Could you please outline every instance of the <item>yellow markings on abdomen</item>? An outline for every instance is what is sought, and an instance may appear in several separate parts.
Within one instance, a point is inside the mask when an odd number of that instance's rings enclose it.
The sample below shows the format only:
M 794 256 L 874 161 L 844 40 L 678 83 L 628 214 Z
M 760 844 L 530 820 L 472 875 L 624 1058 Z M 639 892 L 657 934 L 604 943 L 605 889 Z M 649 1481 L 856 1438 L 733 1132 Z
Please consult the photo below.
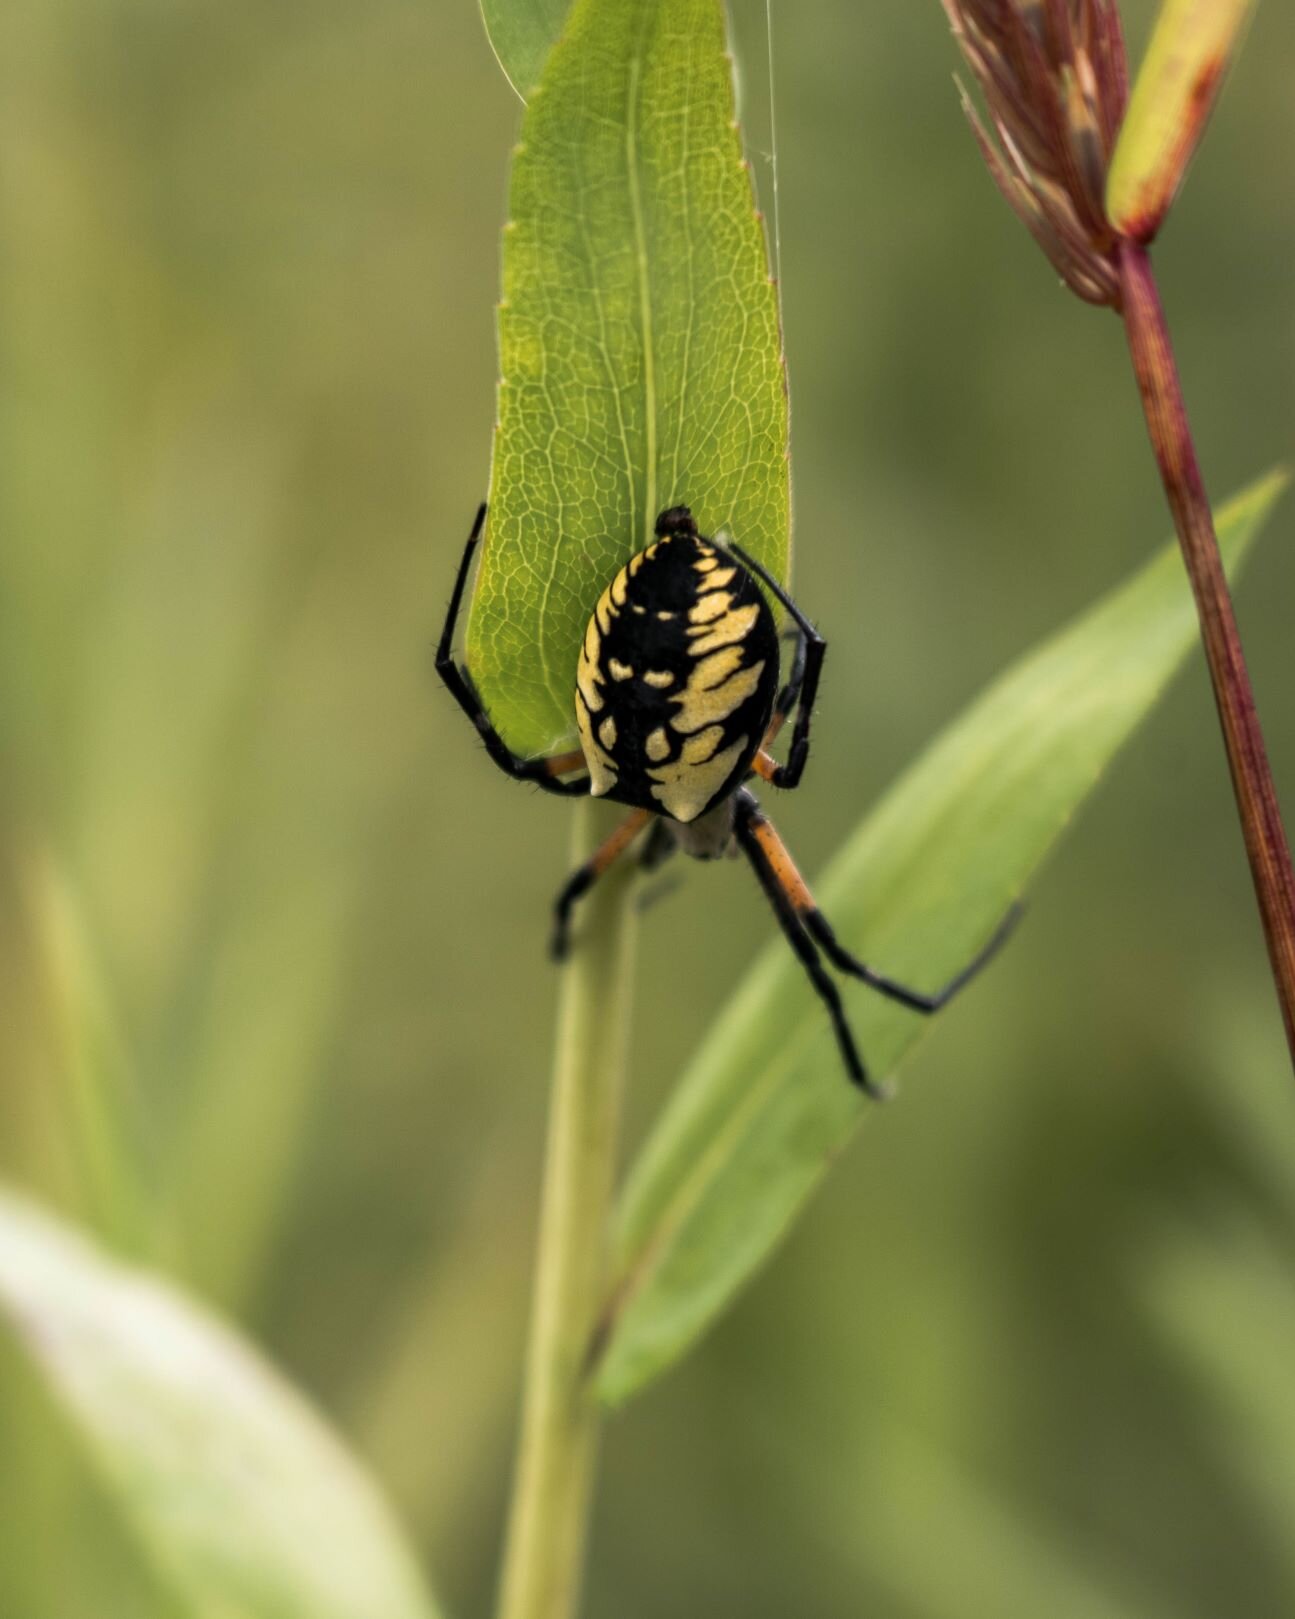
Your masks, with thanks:
M 690 655 L 697 656 L 744 639 L 755 625 L 760 611 L 760 603 L 753 603 L 748 606 L 733 609 L 714 621 L 713 625 L 699 624 L 688 631 L 690 637 L 698 637 L 689 648 Z
M 595 735 L 594 716 L 604 708 L 602 659 L 606 637 L 627 600 L 629 569 L 620 569 L 601 595 L 587 626 L 576 671 L 577 703 L 577 724 L 582 750 L 590 775 L 590 794 L 595 797 L 605 795 L 617 784 L 618 774 L 616 763 L 607 750 L 615 746 L 617 731 L 615 720 L 609 715 L 602 720 Z M 608 666 L 614 679 L 627 679 L 632 672 L 612 659 Z
M 700 765 L 706 763 L 712 759 L 723 738 L 724 732 L 722 725 L 717 724 L 708 727 L 700 732 L 687 738 L 682 747 L 680 756 L 685 765 Z
M 756 692 L 765 664 L 763 660 L 747 668 L 740 667 L 741 647 L 734 647 L 700 662 L 683 691 L 670 699 L 679 706 L 679 712 L 669 721 L 673 729 L 685 734 L 696 733 L 705 727 L 723 723 Z
M 594 734 L 592 719 L 583 703 L 578 701 L 576 706 L 578 731 L 582 749 L 590 777 L 590 795 L 596 797 L 605 795 L 616 785 L 618 778 L 615 762 L 605 751 Z
M 689 688 L 698 691 L 712 690 L 720 685 L 743 665 L 744 649 L 741 645 L 734 645 L 709 655 L 699 660 L 688 682 Z
M 585 708 L 595 713 L 603 707 L 602 697 L 598 688 L 601 683 L 598 666 L 601 649 L 601 638 L 596 624 L 592 618 L 587 628 L 577 668 L 577 690 Z M 577 703 L 577 710 L 583 712 L 581 704 Z
M 727 749 L 704 760 L 691 762 L 682 755 L 678 760 L 648 772 L 655 783 L 651 792 L 671 817 L 685 823 L 696 819 L 720 790 L 738 765 L 748 746 L 748 738 L 742 735 Z M 708 742 L 710 732 L 705 732 L 685 743 L 685 750 L 694 745 L 699 752 L 705 738 Z M 717 726 L 713 729 L 722 735 L 722 728 Z
M 689 610 L 688 617 L 692 625 L 705 625 L 729 611 L 732 605 L 732 595 L 726 591 L 720 590 L 703 594 Z
M 667 540 L 658 540 L 620 569 L 598 599 L 585 632 L 576 673 L 578 731 L 594 798 L 612 793 L 624 777 L 624 758 L 619 766 L 612 750 L 642 747 L 642 766 L 651 783 L 650 794 L 665 814 L 683 823 L 698 818 L 740 768 L 753 749 L 748 735 L 734 737 L 735 717 L 758 691 L 768 660 L 746 665 L 747 643 L 760 618 L 761 602 L 737 606 L 746 590 L 743 574 L 730 557 L 702 543 L 692 561 L 695 581 L 690 605 L 666 606 L 657 590 L 631 583 Z M 612 694 L 608 686 L 636 680 L 658 693 L 669 693 L 670 717 L 641 737 L 635 721 L 632 738 L 622 729 L 627 715 L 639 714 L 647 693 Z M 621 649 L 633 658 L 632 664 L 608 655 L 608 639 L 618 618 L 629 613 L 648 622 L 634 626 Z M 687 659 L 673 668 L 649 666 L 653 662 L 676 664 L 678 631 L 655 630 L 678 621 L 686 633 Z

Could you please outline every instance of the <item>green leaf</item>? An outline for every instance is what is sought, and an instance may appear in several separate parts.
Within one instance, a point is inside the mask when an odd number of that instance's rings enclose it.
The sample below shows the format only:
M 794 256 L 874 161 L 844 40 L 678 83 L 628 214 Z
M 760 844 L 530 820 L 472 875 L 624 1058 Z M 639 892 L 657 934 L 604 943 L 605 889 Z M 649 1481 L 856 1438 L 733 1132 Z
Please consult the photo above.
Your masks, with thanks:
M 102 1256 L 83 1238 L 17 1196 L 0 1192 L 0 1309 L 48 1381 L 157 1568 L 200 1619 L 432 1619 L 437 1612 L 379 1494 L 332 1433 L 298 1395 L 234 1334 L 158 1280 Z
M 1119 746 L 1151 706 L 1197 637 L 1194 610 L 1176 547 L 1171 547 L 1084 616 L 1007 672 L 906 773 L 845 846 L 818 887 L 823 907 L 844 940 L 877 966 L 908 982 L 936 987 L 974 955 L 1038 865 Z M 857 1124 L 876 1110 L 846 1084 L 829 1022 L 780 938 L 767 948 L 697 1054 L 629 1178 L 620 1208 L 598 1383 L 605 1400 L 621 1401 L 671 1363 L 717 1314 L 770 1251 Z M 876 1075 L 888 1074 L 925 1027 L 923 1020 L 857 985 L 844 986 L 863 1054 Z M 1275 473 L 1232 502 L 1218 517 L 1225 559 L 1234 565 L 1285 484 Z
M 1253 9 L 1254 0 L 1165 0 L 1136 81 L 1113 157 L 1107 183 L 1107 215 L 1119 232 L 1145 244 L 1155 236 L 1176 194 L 1206 126 L 1229 63 Z
M 570 0 L 480 0 L 483 19 L 491 45 L 507 78 L 522 99 L 526 100 L 539 78 L 549 52 L 559 36 L 563 22 L 570 8 Z
M 574 671 L 579 644 L 596 599 L 620 565 L 650 539 L 657 512 L 673 504 L 690 505 L 705 533 L 725 529 L 777 576 L 786 578 L 788 559 L 787 406 L 776 297 L 734 115 L 733 89 L 720 0 L 579 0 L 527 109 L 512 172 L 500 317 L 501 379 L 488 530 L 468 637 L 468 663 L 496 725 L 517 752 L 537 755 L 572 735 Z

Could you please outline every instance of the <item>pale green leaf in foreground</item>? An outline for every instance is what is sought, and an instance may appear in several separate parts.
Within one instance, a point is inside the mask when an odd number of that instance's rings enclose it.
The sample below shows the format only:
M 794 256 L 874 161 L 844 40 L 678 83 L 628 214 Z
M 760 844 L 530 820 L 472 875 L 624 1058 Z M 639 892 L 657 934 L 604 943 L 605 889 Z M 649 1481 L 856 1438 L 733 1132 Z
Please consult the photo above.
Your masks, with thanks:
M 726 530 L 775 574 L 785 578 L 788 560 L 787 406 L 776 295 L 734 117 L 733 87 L 720 0 L 579 0 L 527 107 L 512 173 L 500 317 L 501 382 L 487 534 L 468 635 L 467 662 L 497 726 L 516 752 L 537 755 L 574 733 L 574 666 L 589 614 L 618 567 L 649 540 L 658 511 L 675 504 L 691 505 L 704 532 Z
M 433 1619 L 438 1611 L 373 1484 L 305 1401 L 229 1330 L 159 1280 L 102 1256 L 86 1240 L 21 1198 L 0 1192 L 0 1319 L 9 1323 L 42 1372 L 156 1567 L 200 1619 Z
M 1137 722 L 1143 718 L 1196 639 L 1196 618 L 1177 548 L 1172 546 L 1076 622 L 1006 672 L 906 773 L 850 840 L 817 886 L 819 901 L 844 941 L 881 969 L 917 986 L 938 986 L 977 952 Z M 780 938 L 771 942 L 698 1051 L 630 1176 L 618 1217 L 606 1348 L 597 1379 L 604 1399 L 622 1400 L 677 1358 L 764 1259 L 859 1121 L 877 1112 L 846 1083 L 828 1020 Z M 877 1076 L 887 1076 L 927 1024 L 858 984 L 843 985 L 863 1054 Z M 1273 474 L 1219 513 L 1220 540 L 1228 565 L 1235 565 L 1285 483 Z
M 480 0 L 483 19 L 491 45 L 507 78 L 522 99 L 526 99 L 539 79 L 547 56 L 560 33 L 572 0 Z
M 1132 92 L 1130 103 L 1113 156 L 1107 184 L 1107 212 L 1116 229 L 1142 243 L 1152 240 L 1171 205 L 1205 129 L 1229 63 L 1252 12 L 1254 0 L 1165 0 Z

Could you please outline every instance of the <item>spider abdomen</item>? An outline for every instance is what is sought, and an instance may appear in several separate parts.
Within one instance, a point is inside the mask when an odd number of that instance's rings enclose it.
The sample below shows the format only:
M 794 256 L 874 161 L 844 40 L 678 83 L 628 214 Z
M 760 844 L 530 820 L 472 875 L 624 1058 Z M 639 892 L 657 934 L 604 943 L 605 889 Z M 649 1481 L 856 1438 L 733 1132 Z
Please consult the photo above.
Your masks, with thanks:
M 580 741 L 590 773 L 590 794 L 657 812 L 684 823 L 695 820 L 741 783 L 762 743 L 778 687 L 778 636 L 773 616 L 753 576 L 735 557 L 699 536 L 686 509 L 679 508 L 658 519 L 658 538 L 617 573 L 598 601 L 587 628 L 577 665 L 576 706 Z

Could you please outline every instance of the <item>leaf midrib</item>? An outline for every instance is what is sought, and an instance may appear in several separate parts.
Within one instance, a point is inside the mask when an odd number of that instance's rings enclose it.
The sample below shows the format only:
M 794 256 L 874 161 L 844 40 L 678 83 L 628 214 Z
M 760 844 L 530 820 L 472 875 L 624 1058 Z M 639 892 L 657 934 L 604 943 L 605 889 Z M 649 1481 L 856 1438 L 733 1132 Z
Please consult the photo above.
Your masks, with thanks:
M 631 213 L 634 232 L 636 269 L 639 286 L 641 337 L 643 349 L 643 383 L 645 399 L 645 466 L 643 528 L 643 547 L 650 543 L 656 511 L 656 466 L 657 444 L 655 363 L 650 283 L 648 274 L 647 245 L 639 174 L 637 133 L 640 110 L 640 90 L 642 37 L 630 60 L 629 104 L 626 126 L 625 148 Z

